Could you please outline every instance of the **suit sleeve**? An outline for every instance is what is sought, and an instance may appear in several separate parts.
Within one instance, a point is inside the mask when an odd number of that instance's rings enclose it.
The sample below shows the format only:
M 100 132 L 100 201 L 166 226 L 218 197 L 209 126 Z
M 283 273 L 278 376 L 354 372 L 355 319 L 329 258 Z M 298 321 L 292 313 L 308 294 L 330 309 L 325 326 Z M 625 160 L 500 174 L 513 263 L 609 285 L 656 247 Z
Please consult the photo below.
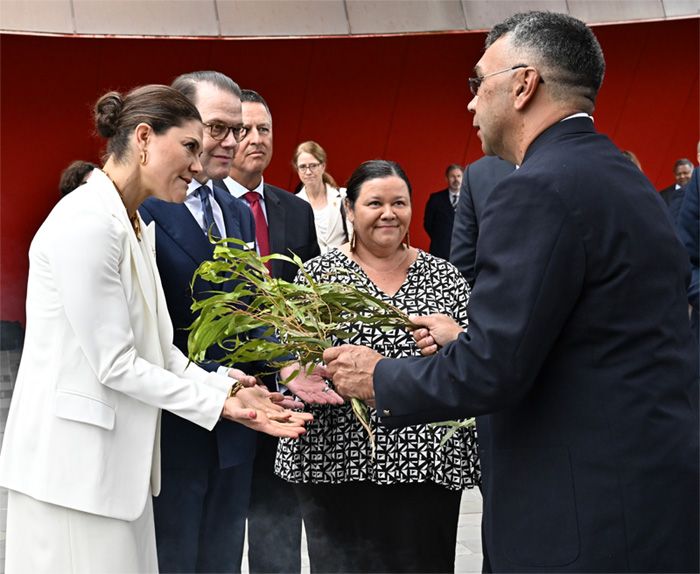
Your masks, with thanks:
M 424 215 L 424 229 L 431 238 L 435 230 L 434 221 L 434 198 L 435 196 L 431 194 L 426 205 Z
M 695 309 L 699 309 L 700 285 L 700 188 L 699 168 L 696 167 L 687 188 L 678 216 L 678 235 L 685 246 L 691 262 L 691 281 L 688 291 L 688 298 L 690 303 Z
M 460 190 L 460 196 L 456 210 L 451 245 L 450 260 L 462 274 L 470 286 L 474 286 L 475 272 L 476 242 L 478 234 L 478 227 L 469 180 L 469 166 L 464 173 Z
M 172 356 L 165 357 L 165 363 L 177 368 L 179 376 L 144 359 L 136 349 L 127 301 L 120 266 L 129 246 L 127 231 L 115 217 L 100 213 L 88 213 L 72 225 L 64 225 L 51 241 L 47 248 L 53 279 L 59 292 L 66 317 L 85 356 L 100 383 L 150 405 L 170 411 L 210 430 L 218 420 L 230 385 L 224 378 L 195 368 L 185 376 L 185 358 L 173 365 Z M 207 384 L 193 384 L 194 379 Z
M 374 385 L 378 412 L 384 413 L 383 423 L 391 427 L 479 415 L 503 409 L 517 402 L 528 392 L 580 293 L 585 269 L 585 256 L 577 225 L 552 185 L 531 177 L 523 176 L 505 181 L 495 188 L 483 216 L 479 246 L 481 270 L 469 302 L 469 329 L 434 356 L 380 360 L 374 374 Z

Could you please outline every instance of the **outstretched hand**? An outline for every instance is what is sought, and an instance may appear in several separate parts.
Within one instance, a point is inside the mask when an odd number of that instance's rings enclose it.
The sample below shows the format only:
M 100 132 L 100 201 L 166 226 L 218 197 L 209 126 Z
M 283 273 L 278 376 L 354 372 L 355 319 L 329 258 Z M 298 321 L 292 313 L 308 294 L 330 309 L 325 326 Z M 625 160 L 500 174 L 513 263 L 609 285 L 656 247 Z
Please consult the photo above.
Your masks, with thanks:
M 240 423 L 254 430 L 279 437 L 297 438 L 305 432 L 305 424 L 313 420 L 313 416 L 309 413 L 296 412 L 285 409 L 273 401 L 274 394 L 259 385 L 240 389 L 235 396 L 226 400 L 222 414 L 224 418 Z
M 459 325 L 449 316 L 442 314 L 433 314 L 424 316 L 410 316 L 410 321 L 419 327 L 413 330 L 413 336 L 422 354 L 427 356 L 436 353 L 439 348 L 455 340 L 464 329 Z
M 306 403 L 339 405 L 344 403 L 343 398 L 338 395 L 327 383 L 325 379 L 330 378 L 330 374 L 323 366 L 317 365 L 309 375 L 305 368 L 301 367 L 298 362 L 284 367 L 280 371 L 280 377 L 284 380 L 288 379 L 295 371 L 299 371 L 293 379 L 286 383 L 286 386 L 297 396 Z

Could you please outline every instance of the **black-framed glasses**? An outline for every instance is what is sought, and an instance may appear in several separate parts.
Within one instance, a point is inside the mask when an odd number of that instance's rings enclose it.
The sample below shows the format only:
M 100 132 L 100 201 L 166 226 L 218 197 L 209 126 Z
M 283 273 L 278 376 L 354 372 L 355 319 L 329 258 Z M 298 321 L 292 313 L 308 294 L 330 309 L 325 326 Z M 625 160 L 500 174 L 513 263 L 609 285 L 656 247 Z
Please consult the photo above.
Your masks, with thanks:
M 468 78 L 469 87 L 471 92 L 474 96 L 477 96 L 479 88 L 483 81 L 487 78 L 514 70 L 529 67 L 525 64 L 519 64 L 512 67 L 507 68 L 482 76 L 472 77 Z
M 297 166 L 298 171 L 300 172 L 304 172 L 308 170 L 309 170 L 313 173 L 314 172 L 319 168 L 321 164 L 319 163 L 309 163 L 307 164 L 301 164 Z
M 248 133 L 248 128 L 241 125 L 239 126 L 231 126 L 218 122 L 213 122 L 204 124 L 212 138 L 217 141 L 224 141 L 228 136 L 229 132 L 231 132 L 236 142 L 242 141 Z

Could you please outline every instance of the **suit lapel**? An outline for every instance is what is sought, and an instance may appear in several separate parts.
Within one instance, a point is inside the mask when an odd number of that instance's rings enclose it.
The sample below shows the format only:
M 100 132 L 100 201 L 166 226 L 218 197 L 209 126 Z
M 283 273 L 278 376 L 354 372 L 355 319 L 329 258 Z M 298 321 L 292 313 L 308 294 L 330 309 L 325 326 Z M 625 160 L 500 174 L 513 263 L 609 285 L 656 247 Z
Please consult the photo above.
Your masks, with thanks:
M 155 199 L 150 199 L 146 204 L 147 209 L 160 228 L 195 261 L 199 262 L 208 259 L 212 259 L 213 247 L 189 210 L 184 204 L 170 203 Z
M 154 318 L 157 317 L 155 285 L 155 266 L 152 266 L 150 261 L 146 260 L 138 240 L 134 232 L 125 207 L 116 188 L 109 178 L 101 171 L 96 169 L 90 180 L 96 179 L 98 183 L 102 183 L 99 188 L 100 192 L 113 216 L 117 218 L 127 231 L 128 238 L 135 274 L 147 308 Z M 150 233 L 142 219 L 140 219 L 141 229 L 144 239 L 148 241 L 146 234 Z M 151 246 L 155 244 L 151 242 Z
M 286 247 L 286 217 L 277 193 L 268 186 L 264 185 L 265 204 L 267 215 L 270 245 L 270 252 L 288 255 Z M 274 260 L 272 262 L 273 277 L 279 277 L 281 273 L 283 262 Z

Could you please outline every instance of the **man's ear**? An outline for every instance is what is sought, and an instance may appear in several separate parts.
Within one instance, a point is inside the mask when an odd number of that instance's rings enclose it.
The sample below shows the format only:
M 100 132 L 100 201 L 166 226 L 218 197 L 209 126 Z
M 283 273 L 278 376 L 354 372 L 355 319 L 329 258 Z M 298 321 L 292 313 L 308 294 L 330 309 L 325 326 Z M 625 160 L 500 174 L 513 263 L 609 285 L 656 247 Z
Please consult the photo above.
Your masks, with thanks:
M 533 68 L 528 67 L 518 71 L 518 81 L 515 85 L 514 92 L 515 98 L 514 105 L 515 109 L 520 110 L 524 109 L 531 101 L 534 97 L 541 82 L 539 73 Z

